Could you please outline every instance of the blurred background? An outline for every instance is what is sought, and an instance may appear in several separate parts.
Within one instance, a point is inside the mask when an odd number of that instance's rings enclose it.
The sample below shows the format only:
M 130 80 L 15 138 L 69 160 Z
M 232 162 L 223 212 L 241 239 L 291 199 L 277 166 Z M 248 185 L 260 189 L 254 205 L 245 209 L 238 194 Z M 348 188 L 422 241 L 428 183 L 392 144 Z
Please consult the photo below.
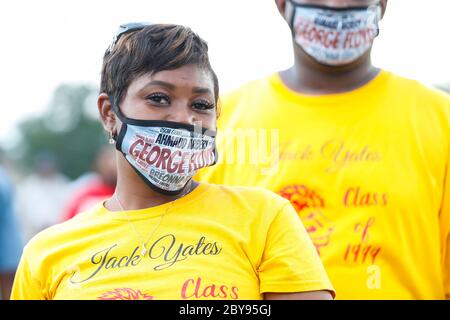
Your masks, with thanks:
M 291 66 L 293 60 L 289 27 L 279 15 L 273 0 L 170 0 L 86 1 L 21 0 L 0 2 L 1 39 L 0 64 L 0 82 L 2 104 L 0 122 L 0 180 L 4 181 L 3 188 L 10 191 L 15 214 L 23 243 L 42 229 L 71 217 L 77 212 L 113 192 L 115 181 L 113 151 L 98 121 L 96 103 L 102 56 L 121 23 L 136 21 L 164 22 L 188 25 L 209 43 L 211 60 L 219 78 L 222 92 L 228 91 L 248 81 Z M 450 43 L 448 36 L 450 29 L 450 0 L 389 0 L 386 16 L 380 25 L 380 35 L 375 42 L 373 60 L 377 66 L 446 90 L 450 91 Z

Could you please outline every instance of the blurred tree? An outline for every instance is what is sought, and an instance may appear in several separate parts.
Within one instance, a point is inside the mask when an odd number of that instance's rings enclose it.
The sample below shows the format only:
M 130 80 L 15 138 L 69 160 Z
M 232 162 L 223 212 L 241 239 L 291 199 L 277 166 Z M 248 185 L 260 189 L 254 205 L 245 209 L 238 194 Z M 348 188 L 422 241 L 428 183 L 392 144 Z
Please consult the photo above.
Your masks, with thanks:
M 449 93 L 450 93 L 450 81 L 449 83 L 437 85 L 437 89 L 438 88 Z
M 61 171 L 70 178 L 74 178 L 91 169 L 91 165 L 96 151 L 100 146 L 106 143 L 106 136 L 98 118 L 95 100 L 98 91 L 93 87 L 86 85 L 74 85 L 64 84 L 56 89 L 50 104 L 44 114 L 27 119 L 19 124 L 21 135 L 21 140 L 15 148 L 15 152 L 24 168 L 28 171 L 33 168 L 33 163 L 36 155 L 44 150 L 55 154 L 59 162 Z

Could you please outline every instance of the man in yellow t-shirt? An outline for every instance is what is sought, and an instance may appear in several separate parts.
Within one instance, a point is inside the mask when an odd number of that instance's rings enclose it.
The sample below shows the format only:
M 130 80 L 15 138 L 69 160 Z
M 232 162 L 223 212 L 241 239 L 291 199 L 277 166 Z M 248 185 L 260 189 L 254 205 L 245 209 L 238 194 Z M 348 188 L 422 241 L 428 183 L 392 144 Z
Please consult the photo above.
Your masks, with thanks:
M 222 114 L 218 124 L 220 147 L 224 155 L 219 164 L 200 173 L 200 180 L 233 185 L 260 186 L 276 192 L 291 201 L 306 226 L 340 299 L 441 299 L 450 297 L 450 190 L 449 181 L 450 101 L 448 96 L 418 83 L 375 68 L 370 61 L 371 44 L 378 31 L 378 21 L 383 16 L 387 1 L 323 1 L 277 0 L 278 9 L 291 27 L 294 43 L 295 65 L 289 69 L 247 84 L 222 99 Z M 350 45 L 354 35 L 364 33 L 368 36 L 357 45 Z M 332 26 L 345 25 L 355 27 L 336 30 Z

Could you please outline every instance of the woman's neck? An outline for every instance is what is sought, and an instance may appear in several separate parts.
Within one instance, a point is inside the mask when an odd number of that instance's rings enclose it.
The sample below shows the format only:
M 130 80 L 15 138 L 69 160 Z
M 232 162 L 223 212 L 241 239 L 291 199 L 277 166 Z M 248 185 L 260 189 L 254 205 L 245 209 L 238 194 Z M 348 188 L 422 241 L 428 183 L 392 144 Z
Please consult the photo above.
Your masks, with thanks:
M 198 186 L 198 183 L 193 181 L 188 182 L 179 195 L 173 196 L 165 195 L 161 193 L 157 192 L 150 188 L 126 161 L 122 155 L 117 156 L 118 174 L 117 183 L 114 195 L 105 204 L 106 208 L 111 211 L 121 211 L 123 206 L 123 210 L 137 210 L 162 205 L 180 198 L 192 191 Z M 117 201 L 116 197 L 119 198 L 120 203 Z

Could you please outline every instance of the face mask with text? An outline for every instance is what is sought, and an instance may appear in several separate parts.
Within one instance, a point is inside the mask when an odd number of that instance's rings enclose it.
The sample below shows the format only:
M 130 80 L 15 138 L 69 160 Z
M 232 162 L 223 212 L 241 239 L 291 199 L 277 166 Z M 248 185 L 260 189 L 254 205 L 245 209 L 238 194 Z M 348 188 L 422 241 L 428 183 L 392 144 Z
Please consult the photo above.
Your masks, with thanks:
M 365 54 L 371 47 L 375 38 L 379 32 L 378 23 L 381 17 L 381 9 L 379 5 L 373 5 L 369 7 L 334 8 L 312 5 L 300 5 L 290 0 L 292 7 L 292 17 L 290 24 L 295 42 L 310 56 L 318 62 L 325 65 L 334 66 L 342 66 L 353 62 Z
M 179 194 L 199 169 L 214 165 L 217 161 L 217 153 L 215 140 L 216 131 L 210 130 L 197 126 L 175 122 L 155 120 L 140 120 L 127 118 L 119 111 L 118 115 L 122 122 L 122 127 L 116 141 L 116 149 L 122 152 L 127 161 L 150 188 L 162 194 L 173 195 Z

